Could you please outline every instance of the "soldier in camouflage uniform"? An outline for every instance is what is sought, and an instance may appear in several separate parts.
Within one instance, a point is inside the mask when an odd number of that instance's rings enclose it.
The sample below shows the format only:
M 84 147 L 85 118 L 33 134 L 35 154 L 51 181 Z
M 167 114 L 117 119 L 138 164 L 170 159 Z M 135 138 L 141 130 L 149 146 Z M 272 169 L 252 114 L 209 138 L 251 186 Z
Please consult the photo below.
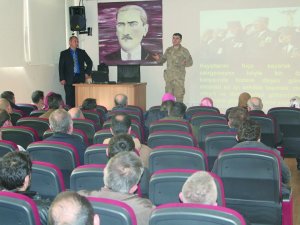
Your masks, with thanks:
M 182 35 L 179 33 L 174 33 L 172 40 L 173 46 L 167 48 L 165 52 L 161 58 L 158 54 L 152 55 L 158 63 L 163 63 L 167 61 L 167 68 L 164 72 L 164 78 L 166 83 L 165 90 L 166 93 L 172 93 L 176 97 L 176 101 L 183 102 L 183 99 L 185 92 L 184 84 L 186 71 L 185 72 L 185 67 L 192 66 L 193 62 L 192 58 L 188 50 L 181 45 Z

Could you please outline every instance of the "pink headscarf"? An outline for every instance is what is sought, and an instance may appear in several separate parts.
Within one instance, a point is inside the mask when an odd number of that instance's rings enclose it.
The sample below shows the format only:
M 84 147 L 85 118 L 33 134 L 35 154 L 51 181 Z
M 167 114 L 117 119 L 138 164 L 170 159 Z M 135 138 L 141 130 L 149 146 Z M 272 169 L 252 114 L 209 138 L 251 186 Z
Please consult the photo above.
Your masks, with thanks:
M 206 97 L 202 99 L 200 103 L 200 106 L 213 107 L 213 100 L 211 98 L 207 97 Z
M 164 102 L 169 100 L 175 102 L 176 100 L 175 96 L 170 93 L 165 93 L 162 98 L 162 102 Z

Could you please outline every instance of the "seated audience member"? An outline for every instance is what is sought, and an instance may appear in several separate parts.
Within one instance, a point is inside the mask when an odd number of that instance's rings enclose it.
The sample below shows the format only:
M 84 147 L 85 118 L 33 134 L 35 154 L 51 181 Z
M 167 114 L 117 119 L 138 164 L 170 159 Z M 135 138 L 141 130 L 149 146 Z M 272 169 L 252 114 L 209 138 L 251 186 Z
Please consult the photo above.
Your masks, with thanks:
M 56 141 L 61 142 L 68 143 L 74 146 L 77 150 L 79 156 L 80 162 L 80 164 L 84 164 L 84 153 L 87 147 L 83 141 L 78 137 L 74 135 L 72 135 L 73 129 L 73 122 L 71 117 L 69 113 L 63 109 L 57 109 L 49 116 L 50 129 L 54 132 L 53 135 L 45 139 L 45 140 L 52 141 Z
M 0 109 L 0 127 L 2 127 L 13 126 L 10 120 L 11 118 L 9 114 L 6 110 L 2 109 Z
M 15 96 L 13 92 L 11 91 L 5 91 L 3 92 L 2 92 L 0 97 L 6 99 L 8 102 L 9 100 L 10 106 L 11 104 L 12 109 L 21 110 L 21 108 L 15 104 Z
M 110 130 L 113 135 L 126 134 L 130 134 L 131 130 L 131 120 L 128 114 L 127 114 L 123 112 L 118 112 L 112 116 L 111 121 L 111 126 Z M 144 166 L 148 168 L 148 162 L 149 156 L 152 150 L 152 149 L 147 146 L 143 144 L 141 144 L 139 139 L 133 137 L 134 145 L 134 147 L 138 152 L 144 164 Z M 103 144 L 108 144 L 110 140 L 109 138 L 103 141 Z
M 134 151 L 135 149 L 134 142 L 131 136 L 127 134 L 123 133 L 125 134 L 118 134 L 111 138 L 108 144 L 107 153 L 108 158 L 111 158 L 120 152 L 127 152 Z
M 13 192 L 25 195 L 33 199 L 37 205 L 41 222 L 43 225 L 47 225 L 48 211 L 51 202 L 47 199 L 42 199 L 36 192 L 30 191 L 26 191 L 30 185 L 31 176 L 32 164 L 31 160 L 27 152 L 9 152 L 0 159 L 0 187 L 1 191 L 6 191 Z
M 96 110 L 97 106 L 97 104 L 96 99 L 92 98 L 88 98 L 84 100 L 81 107 L 82 110 Z
M 180 102 L 176 102 L 170 107 L 168 116 L 164 117 L 165 118 L 160 119 L 161 121 L 166 120 L 173 120 L 185 122 L 189 122 L 184 118 L 187 107 L 184 103 Z M 198 134 L 197 127 L 191 125 L 192 131 L 192 135 L 193 133 L 194 137 L 198 137 Z
M 242 92 L 239 96 L 238 103 L 238 107 L 244 108 L 247 109 L 247 104 L 248 100 L 252 97 L 251 96 L 249 93 L 245 92 L 243 94 Z
M 43 118 L 49 118 L 52 112 L 56 110 L 56 109 L 60 109 L 63 108 L 63 102 L 62 97 L 61 95 L 56 93 L 52 93 L 49 97 L 48 95 L 48 108 L 47 112 L 46 112 L 40 116 L 38 117 Z
M 95 214 L 91 204 L 88 199 L 82 196 L 75 192 L 67 191 L 66 192 L 62 192 L 58 194 L 52 203 L 50 207 L 49 212 L 48 225 L 100 225 L 100 220 L 99 215 Z
M 53 92 L 49 92 L 44 99 L 44 109 L 47 110 L 49 109 L 49 106 L 48 101 L 50 95 L 51 97 L 51 95 L 55 93 Z
M 184 120 L 184 115 L 186 111 L 187 107 L 184 103 L 180 102 L 175 102 L 170 108 L 168 115 L 165 117 L 161 119 L 164 120 L 173 120 L 184 121 L 186 122 L 185 118 Z
M 249 112 L 259 114 L 265 115 L 265 113 L 261 110 L 263 109 L 263 105 L 262 100 L 258 97 L 251 97 L 247 102 L 248 110 Z
M 160 111 L 150 111 L 146 112 L 145 117 L 145 135 L 146 139 L 148 137 L 149 129 L 151 123 L 156 121 L 165 117 L 169 114 L 171 108 L 174 104 L 176 102 L 176 98 L 170 93 L 165 93 L 162 98 L 162 101 Z
M 200 102 L 200 106 L 209 107 L 213 107 L 213 100 L 211 98 L 207 97 L 203 98 Z
M 296 108 L 300 108 L 300 97 L 296 96 L 290 99 L 290 107 Z
M 143 173 L 143 165 L 141 159 L 133 152 L 121 152 L 116 155 L 110 159 L 104 170 L 104 187 L 99 190 L 92 191 L 88 191 L 84 190 L 78 193 L 85 196 L 102 197 L 121 201 L 129 205 L 134 211 L 136 215 L 138 225 L 148 225 L 151 212 L 154 208 L 149 199 L 141 198 L 134 194 L 137 189 L 139 181 Z
M 238 106 L 237 107 L 244 108 L 244 109 L 248 110 L 247 105 L 248 100 L 252 97 L 251 96 L 249 93 L 245 92 L 243 94 L 242 92 L 239 96 L 238 102 Z M 225 114 L 226 114 L 227 119 L 230 112 L 233 108 L 236 108 L 234 107 L 231 107 L 227 109 Z
M 70 115 L 72 119 L 85 119 L 85 118 L 80 108 L 74 107 L 75 108 L 71 108 L 68 112 Z
M 44 92 L 40 90 L 37 90 L 33 92 L 31 96 L 32 102 L 37 108 L 38 110 L 42 110 L 44 107 Z
M 0 98 L 0 109 L 6 110 L 10 115 L 13 111 L 11 106 L 9 102 L 9 101 L 4 98 Z
M 289 185 L 288 185 L 291 178 L 291 173 L 288 166 L 285 163 L 280 155 L 280 152 L 276 149 L 271 148 L 260 142 L 261 133 L 261 129 L 259 124 L 254 121 L 248 120 L 244 120 L 246 121 L 242 122 L 238 129 L 237 136 L 237 141 L 240 142 L 233 147 L 234 148 L 258 148 L 262 149 L 271 150 L 275 152 L 279 156 L 280 160 L 281 167 L 282 183 L 282 192 L 285 193 L 289 193 Z
M 198 171 L 193 174 L 187 179 L 182 188 L 182 192 L 179 194 L 180 198 L 183 203 L 195 203 L 211 205 L 217 205 L 217 196 L 218 196 L 216 183 L 215 183 L 214 179 L 208 172 L 204 171 Z
M 118 109 L 125 108 L 128 104 L 128 97 L 124 94 L 117 94 L 114 98 L 115 108 L 114 106 L 113 111 L 114 109 Z
M 0 109 L 0 128 L 3 127 L 13 126 L 11 122 L 11 119 L 9 114 L 6 110 Z M 17 144 L 19 151 L 25 151 L 25 150 L 22 146 L 18 145 Z M 2 133 L 0 129 L 0 140 L 2 140 Z
M 228 126 L 230 127 L 229 131 L 232 132 L 237 132 L 238 129 L 241 123 L 248 119 L 248 112 L 245 108 L 237 107 L 233 107 L 230 111 L 230 112 L 228 116 Z

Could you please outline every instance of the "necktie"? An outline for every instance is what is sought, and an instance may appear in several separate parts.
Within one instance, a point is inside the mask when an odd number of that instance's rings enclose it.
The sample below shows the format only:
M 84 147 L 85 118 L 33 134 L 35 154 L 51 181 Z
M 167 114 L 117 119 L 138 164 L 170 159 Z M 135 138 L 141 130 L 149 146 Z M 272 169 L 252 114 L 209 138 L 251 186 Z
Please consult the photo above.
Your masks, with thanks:
M 75 50 L 72 50 L 72 53 L 74 65 L 74 74 L 79 74 L 80 73 L 78 59 L 77 55 Z

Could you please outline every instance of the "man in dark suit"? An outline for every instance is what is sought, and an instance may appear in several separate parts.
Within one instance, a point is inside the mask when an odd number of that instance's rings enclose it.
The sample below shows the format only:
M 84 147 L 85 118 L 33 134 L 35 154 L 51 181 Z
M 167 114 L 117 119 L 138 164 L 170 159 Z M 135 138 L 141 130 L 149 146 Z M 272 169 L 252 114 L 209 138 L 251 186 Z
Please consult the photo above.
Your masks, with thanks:
M 142 60 L 151 61 L 155 61 L 151 53 L 146 49 L 141 44 L 143 37 L 147 35 L 148 29 L 149 28 L 147 15 L 145 11 L 142 7 L 135 5 L 127 5 L 122 7 L 118 10 L 116 18 L 117 22 L 116 27 L 116 33 L 121 48 L 114 52 L 110 53 L 105 56 L 105 60 L 110 61 L 138 61 Z
M 50 141 L 55 141 L 67 143 L 73 145 L 76 149 L 78 153 L 80 162 L 80 164 L 84 164 L 84 153 L 87 147 L 83 141 L 78 137 L 74 135 L 72 135 L 73 129 L 73 122 L 71 117 L 69 113 L 63 109 L 58 109 L 53 112 L 52 113 L 49 118 L 50 128 L 54 133 L 53 135 L 45 139 L 45 140 Z
M 59 76 L 60 82 L 64 87 L 66 95 L 66 104 L 72 107 L 76 106 L 75 105 L 75 87 L 72 85 L 75 83 L 84 83 L 86 78 L 88 78 L 91 73 L 93 64 L 92 60 L 90 58 L 86 52 L 78 47 L 78 39 L 75 35 L 69 38 L 69 48 L 65 50 L 60 53 L 59 66 Z

